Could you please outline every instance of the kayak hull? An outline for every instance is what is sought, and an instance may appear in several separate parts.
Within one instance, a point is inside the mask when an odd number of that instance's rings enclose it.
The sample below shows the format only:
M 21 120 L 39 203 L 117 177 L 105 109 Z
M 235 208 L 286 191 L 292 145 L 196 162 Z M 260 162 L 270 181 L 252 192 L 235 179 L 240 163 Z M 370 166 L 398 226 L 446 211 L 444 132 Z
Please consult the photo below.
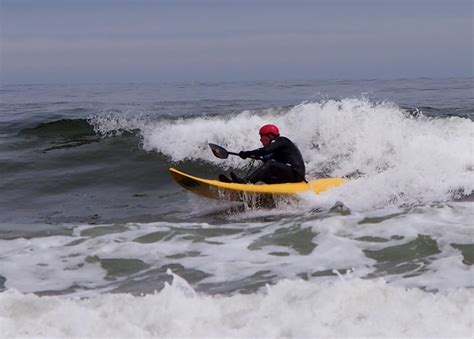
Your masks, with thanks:
M 216 180 L 207 179 L 196 177 L 180 171 L 174 168 L 170 168 L 169 172 L 177 183 L 187 190 L 197 195 L 212 199 L 232 201 L 267 200 L 277 197 L 294 197 L 301 193 L 310 192 L 317 194 L 321 193 L 329 189 L 342 185 L 347 180 L 343 178 L 333 178 L 315 179 L 308 182 L 289 183 L 279 184 L 249 184 L 227 183 Z

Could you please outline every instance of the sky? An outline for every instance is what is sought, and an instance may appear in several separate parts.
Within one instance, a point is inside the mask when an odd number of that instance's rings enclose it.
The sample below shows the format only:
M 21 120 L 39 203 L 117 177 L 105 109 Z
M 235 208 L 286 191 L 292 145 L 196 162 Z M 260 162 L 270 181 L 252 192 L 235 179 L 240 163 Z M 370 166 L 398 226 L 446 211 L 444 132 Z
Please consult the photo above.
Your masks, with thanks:
M 376 79 L 469 77 L 473 75 L 473 0 L 210 0 L 0 0 L 0 75 L 2 84 L 44 83 L 212 81 L 295 80 L 341 79 Z

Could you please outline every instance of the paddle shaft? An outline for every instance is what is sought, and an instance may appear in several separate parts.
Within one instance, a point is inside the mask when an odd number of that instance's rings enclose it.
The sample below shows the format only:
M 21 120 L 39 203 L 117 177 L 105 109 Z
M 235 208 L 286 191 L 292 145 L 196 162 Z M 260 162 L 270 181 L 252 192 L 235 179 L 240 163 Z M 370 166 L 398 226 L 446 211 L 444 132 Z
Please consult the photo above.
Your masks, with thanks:
M 262 158 L 258 156 L 251 156 L 247 157 L 255 160 L 262 160 Z M 240 156 L 239 153 L 227 151 L 227 152 L 229 155 L 233 155 Z

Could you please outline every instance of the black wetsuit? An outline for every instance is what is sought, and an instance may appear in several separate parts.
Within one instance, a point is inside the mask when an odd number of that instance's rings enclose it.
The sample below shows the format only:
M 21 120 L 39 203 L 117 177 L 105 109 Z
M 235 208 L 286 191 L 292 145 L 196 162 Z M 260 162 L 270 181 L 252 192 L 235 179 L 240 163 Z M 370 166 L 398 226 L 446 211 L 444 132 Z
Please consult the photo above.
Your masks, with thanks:
M 245 178 L 245 182 L 255 183 L 260 181 L 269 184 L 295 182 L 305 181 L 305 165 L 301 153 L 294 143 L 285 137 L 276 137 L 267 145 L 261 148 L 251 151 L 243 152 L 239 153 L 246 157 L 250 157 L 254 156 L 261 157 L 265 163 Z

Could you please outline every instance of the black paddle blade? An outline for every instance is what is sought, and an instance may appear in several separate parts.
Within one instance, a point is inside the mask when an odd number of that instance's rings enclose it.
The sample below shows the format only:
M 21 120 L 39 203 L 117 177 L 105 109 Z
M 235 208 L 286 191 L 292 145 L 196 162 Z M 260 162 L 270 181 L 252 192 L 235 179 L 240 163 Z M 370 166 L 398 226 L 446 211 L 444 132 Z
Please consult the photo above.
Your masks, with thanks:
M 209 143 L 209 147 L 210 147 L 214 155 L 218 158 L 223 159 L 227 159 L 229 155 L 228 151 L 222 147 L 215 144 Z

